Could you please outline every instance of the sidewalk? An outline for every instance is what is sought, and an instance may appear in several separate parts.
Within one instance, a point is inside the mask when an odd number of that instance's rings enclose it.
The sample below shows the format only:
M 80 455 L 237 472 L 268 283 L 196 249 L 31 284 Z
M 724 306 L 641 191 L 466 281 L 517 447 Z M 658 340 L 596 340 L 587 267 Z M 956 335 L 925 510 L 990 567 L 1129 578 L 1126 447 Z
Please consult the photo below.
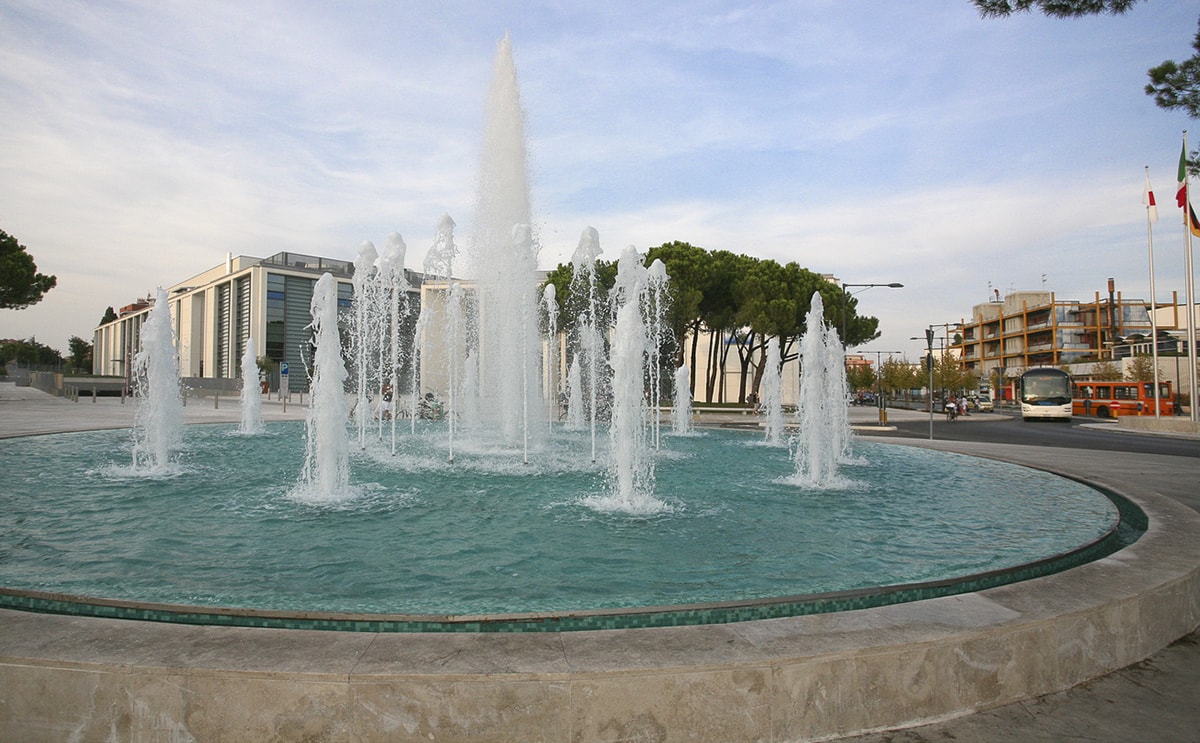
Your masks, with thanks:
M 136 406 L 134 399 L 123 400 L 117 396 L 80 397 L 78 402 L 54 396 L 31 387 L 19 387 L 11 382 L 0 382 L 0 438 L 63 432 L 132 427 Z M 236 397 L 220 397 L 215 404 L 212 397 L 195 397 L 187 399 L 184 409 L 185 423 L 235 423 L 241 420 L 240 404 Z M 293 402 L 285 404 L 272 398 L 263 400 L 263 417 L 265 421 L 304 420 L 307 407 L 298 403 L 299 395 L 293 395 Z

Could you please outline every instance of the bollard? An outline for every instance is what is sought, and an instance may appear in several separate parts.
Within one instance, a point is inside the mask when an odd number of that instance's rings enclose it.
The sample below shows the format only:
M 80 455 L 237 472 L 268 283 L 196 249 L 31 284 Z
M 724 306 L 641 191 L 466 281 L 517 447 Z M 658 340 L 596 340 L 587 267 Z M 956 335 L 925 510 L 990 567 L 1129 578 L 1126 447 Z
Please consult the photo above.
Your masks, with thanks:
M 219 392 L 214 391 L 213 399 L 214 403 L 214 409 L 219 409 Z
M 97 400 L 98 395 L 97 394 L 97 390 L 96 386 L 93 386 L 92 391 L 92 400 L 93 404 L 95 404 Z

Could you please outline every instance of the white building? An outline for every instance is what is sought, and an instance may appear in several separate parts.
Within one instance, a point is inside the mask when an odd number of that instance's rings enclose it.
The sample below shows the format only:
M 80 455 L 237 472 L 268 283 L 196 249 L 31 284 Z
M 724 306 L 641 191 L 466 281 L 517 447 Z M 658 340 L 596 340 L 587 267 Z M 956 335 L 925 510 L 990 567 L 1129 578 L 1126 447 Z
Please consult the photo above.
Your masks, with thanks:
M 229 256 L 224 263 L 167 288 L 178 346 L 180 373 L 185 378 L 216 379 L 241 377 L 240 363 L 247 339 L 252 337 L 260 357 L 289 364 L 290 388 L 301 389 L 307 387 L 306 364 L 311 359 L 309 326 L 313 285 L 322 274 L 329 273 L 337 279 L 339 304 L 346 307 L 351 304 L 353 264 L 347 261 L 283 252 L 269 257 Z M 132 357 L 140 347 L 140 330 L 154 301 L 147 298 L 122 307 L 116 320 L 103 324 L 94 331 L 93 374 L 125 377 L 130 371 Z M 413 286 L 421 284 L 416 275 L 406 271 Z

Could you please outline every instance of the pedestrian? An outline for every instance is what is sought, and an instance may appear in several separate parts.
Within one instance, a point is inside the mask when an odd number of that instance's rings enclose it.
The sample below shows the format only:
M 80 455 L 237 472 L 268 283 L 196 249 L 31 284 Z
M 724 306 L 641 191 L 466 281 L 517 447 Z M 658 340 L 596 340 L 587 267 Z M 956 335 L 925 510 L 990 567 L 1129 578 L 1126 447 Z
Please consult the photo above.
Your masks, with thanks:
M 392 416 L 392 411 L 393 389 L 390 382 L 385 382 L 381 391 L 381 397 L 380 410 L 383 420 L 390 420 Z

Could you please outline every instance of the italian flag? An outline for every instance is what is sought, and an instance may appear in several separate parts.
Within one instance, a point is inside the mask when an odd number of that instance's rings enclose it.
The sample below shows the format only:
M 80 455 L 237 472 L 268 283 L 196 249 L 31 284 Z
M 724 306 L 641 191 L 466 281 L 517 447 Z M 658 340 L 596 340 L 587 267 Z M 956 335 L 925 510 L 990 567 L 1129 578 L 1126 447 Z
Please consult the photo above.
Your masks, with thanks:
M 1150 184 L 1148 174 L 1148 166 L 1146 172 L 1146 180 L 1143 198 L 1143 203 L 1147 211 L 1147 217 L 1150 222 L 1158 222 L 1158 214 L 1156 205 L 1155 196 Z
M 1187 160 L 1186 143 L 1182 148 L 1179 162 L 1178 173 L 1177 205 L 1183 209 L 1187 203 Z

